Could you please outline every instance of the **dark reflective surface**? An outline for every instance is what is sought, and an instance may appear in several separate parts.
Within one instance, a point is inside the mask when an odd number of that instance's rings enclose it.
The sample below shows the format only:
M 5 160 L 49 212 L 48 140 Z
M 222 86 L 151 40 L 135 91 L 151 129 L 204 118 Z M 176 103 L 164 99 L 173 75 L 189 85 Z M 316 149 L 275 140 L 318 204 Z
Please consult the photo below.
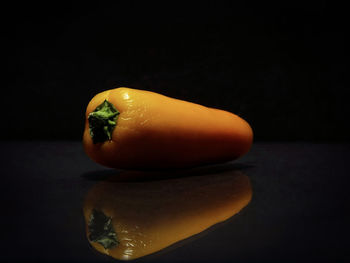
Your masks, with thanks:
M 249 154 L 236 162 L 205 169 L 214 173 L 223 170 L 239 170 L 250 178 L 253 190 L 253 200 L 241 213 L 200 237 L 163 252 L 135 260 L 135 262 L 198 262 L 203 260 L 229 262 L 305 262 L 310 261 L 345 262 L 350 259 L 348 250 L 349 222 L 348 202 L 349 196 L 348 162 L 350 155 L 349 145 L 341 144 L 270 144 L 256 143 Z M 79 142 L 1 142 L 1 216 L 0 221 L 2 228 L 0 261 L 76 262 L 109 262 L 114 261 L 94 251 L 86 240 L 85 225 L 82 208 L 84 197 L 94 184 L 116 173 L 95 164 L 86 157 Z

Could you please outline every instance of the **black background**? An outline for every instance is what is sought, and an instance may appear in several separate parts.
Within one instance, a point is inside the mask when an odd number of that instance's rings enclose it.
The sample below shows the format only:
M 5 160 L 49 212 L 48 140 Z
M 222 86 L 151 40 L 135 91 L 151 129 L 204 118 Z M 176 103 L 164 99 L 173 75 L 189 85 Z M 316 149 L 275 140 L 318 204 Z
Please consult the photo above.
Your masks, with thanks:
M 224 4 L 216 1 L 187 4 L 175 2 L 151 3 L 122 1 L 109 5 L 100 3 L 60 5 L 50 4 L 15 4 L 2 8 L 5 42 L 4 52 L 6 65 L 5 86 L 2 92 L 2 122 L 7 128 L 2 130 L 2 139 L 9 140 L 53 139 L 78 140 L 82 137 L 85 106 L 96 93 L 115 87 L 123 86 L 154 91 L 170 96 L 233 112 L 245 118 L 253 126 L 256 141 L 304 140 L 311 141 L 339 141 L 348 140 L 349 129 L 346 122 L 349 111 L 347 90 L 345 86 L 345 28 L 346 16 L 345 7 L 330 1 L 305 2 L 285 1 L 275 3 L 251 2 Z

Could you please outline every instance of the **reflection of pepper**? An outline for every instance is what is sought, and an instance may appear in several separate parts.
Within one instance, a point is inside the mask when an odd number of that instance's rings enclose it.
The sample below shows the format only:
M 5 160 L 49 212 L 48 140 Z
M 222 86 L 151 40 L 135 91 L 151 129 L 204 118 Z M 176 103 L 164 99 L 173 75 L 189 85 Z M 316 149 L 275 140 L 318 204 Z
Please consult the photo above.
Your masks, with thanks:
M 90 190 L 86 198 L 83 211 L 87 226 L 87 236 L 92 246 L 99 251 L 112 257 L 125 260 L 138 258 L 158 251 L 178 241 L 182 240 L 198 233 L 217 223 L 225 220 L 237 213 L 250 202 L 252 193 L 249 178 L 239 172 L 228 172 L 217 174 L 212 173 L 204 175 L 170 179 L 163 179 L 169 177 L 169 173 L 158 173 L 157 177 L 164 180 L 146 181 L 130 180 L 131 177 L 152 178 L 155 173 L 145 173 L 125 172 L 115 177 L 124 179 L 119 181 L 115 179 L 99 183 Z
M 204 164 L 228 161 L 239 157 L 247 152 L 251 148 L 253 133 L 248 123 L 236 115 L 225 111 L 206 107 L 196 104 L 171 98 L 151 92 L 126 88 L 118 88 L 97 94 L 90 102 L 86 111 L 86 121 L 83 142 L 85 150 L 92 159 L 105 166 L 117 168 L 156 168 L 189 167 Z

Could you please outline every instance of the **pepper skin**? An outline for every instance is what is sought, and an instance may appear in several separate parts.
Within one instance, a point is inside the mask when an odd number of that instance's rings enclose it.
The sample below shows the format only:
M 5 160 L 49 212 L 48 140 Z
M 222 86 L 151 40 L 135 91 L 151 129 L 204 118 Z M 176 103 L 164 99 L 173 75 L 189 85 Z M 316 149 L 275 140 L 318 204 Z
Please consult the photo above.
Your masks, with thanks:
M 156 169 L 193 167 L 206 164 L 220 163 L 236 159 L 249 151 L 253 140 L 253 133 L 249 124 L 244 120 L 236 115 L 226 111 L 210 108 L 193 103 L 172 98 L 152 92 L 127 88 L 117 88 L 97 94 L 90 102 L 87 107 L 85 129 L 83 137 L 83 145 L 88 156 L 98 163 L 108 167 L 128 169 Z M 119 112 L 114 129 L 110 129 L 108 135 L 111 139 L 101 142 L 93 142 L 91 129 L 89 125 L 89 115 L 106 101 L 110 102 Z
M 83 209 L 86 226 L 86 234 L 91 246 L 100 252 L 120 260 L 130 260 L 148 255 L 161 250 L 179 241 L 183 240 L 199 233 L 218 223 L 226 220 L 236 214 L 248 204 L 252 197 L 252 190 L 249 178 L 245 175 L 238 171 L 232 171 L 198 174 L 191 172 L 180 178 L 163 179 L 172 176 L 168 173 L 133 172 L 127 171 L 112 177 L 95 185 L 88 193 L 85 199 Z M 156 176 L 156 180 L 142 180 L 142 178 L 151 178 Z M 98 217 L 103 219 L 98 221 Z

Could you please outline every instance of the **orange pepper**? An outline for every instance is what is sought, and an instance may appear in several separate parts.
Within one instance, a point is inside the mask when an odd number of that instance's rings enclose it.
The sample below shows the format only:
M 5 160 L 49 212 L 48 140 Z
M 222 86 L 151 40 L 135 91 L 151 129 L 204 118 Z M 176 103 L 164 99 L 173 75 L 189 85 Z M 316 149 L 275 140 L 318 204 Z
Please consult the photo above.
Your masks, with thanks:
M 86 226 L 86 235 L 91 245 L 99 252 L 121 260 L 130 260 L 154 253 L 171 245 L 201 232 L 216 224 L 226 220 L 238 213 L 249 203 L 252 197 L 252 189 L 249 177 L 238 171 L 231 171 L 217 172 L 192 169 L 195 170 L 185 174 L 179 173 L 157 172 L 143 172 L 125 171 L 97 184 L 89 191 L 85 199 L 83 209 Z M 142 178 L 155 178 L 154 181 L 142 181 Z M 175 176 L 175 178 L 163 179 Z
M 83 143 L 86 153 L 96 162 L 108 167 L 130 169 L 179 168 L 192 167 L 205 164 L 218 163 L 233 160 L 248 152 L 252 144 L 253 134 L 251 127 L 247 122 L 238 116 L 229 112 L 204 106 L 176 99 L 152 92 L 127 88 L 117 88 L 99 93 L 91 100 L 87 107 L 85 129 L 83 137 Z

